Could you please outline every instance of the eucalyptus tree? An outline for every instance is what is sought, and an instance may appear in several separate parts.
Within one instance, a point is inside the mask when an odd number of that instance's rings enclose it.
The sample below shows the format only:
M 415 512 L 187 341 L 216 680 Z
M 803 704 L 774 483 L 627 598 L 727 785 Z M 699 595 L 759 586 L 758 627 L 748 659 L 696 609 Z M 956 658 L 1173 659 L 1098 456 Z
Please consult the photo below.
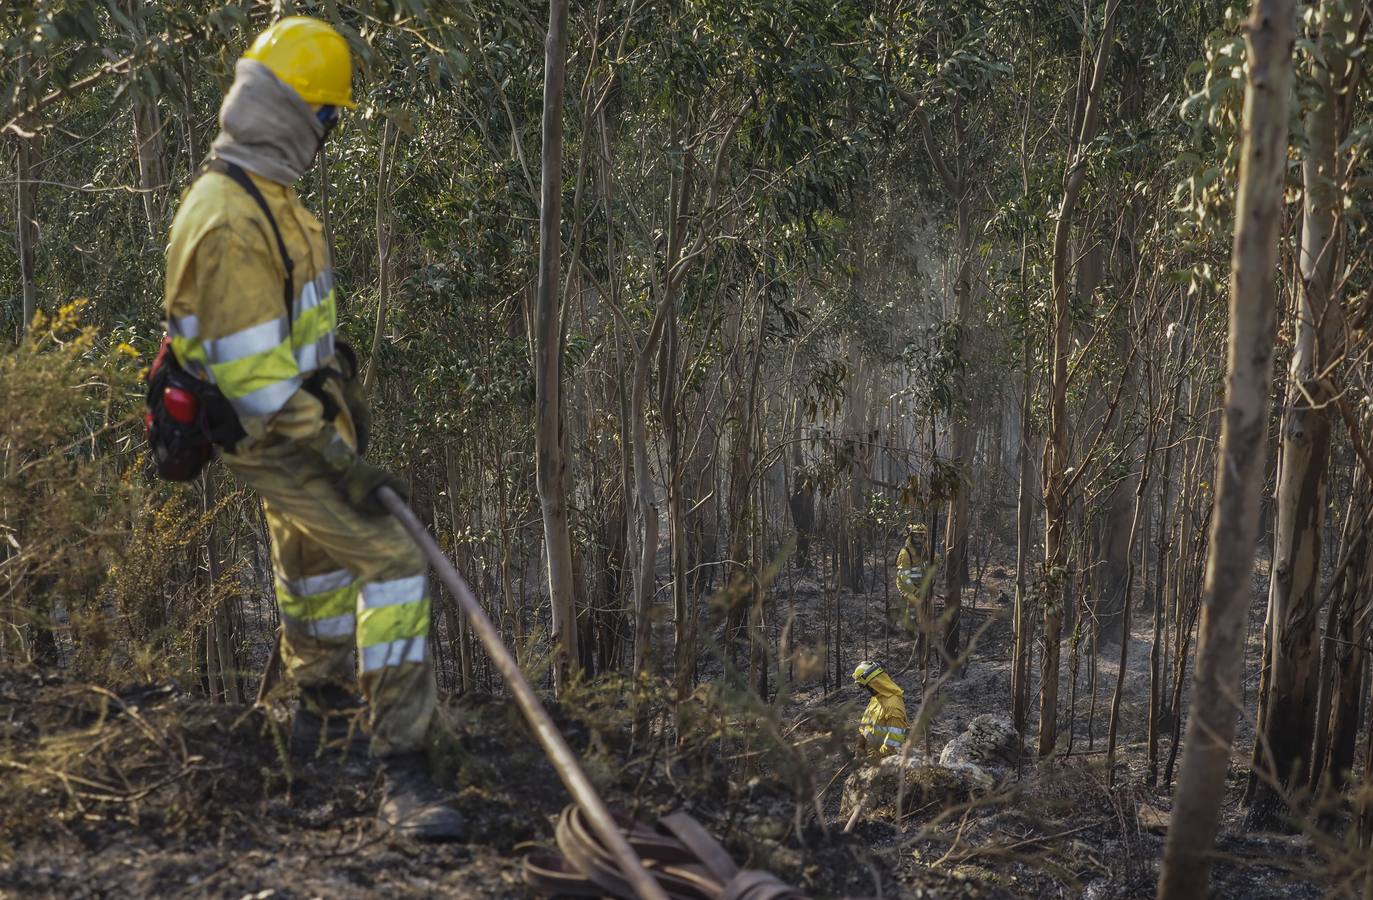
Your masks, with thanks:
M 1274 555 L 1266 630 L 1271 653 L 1267 702 L 1259 738 L 1264 776 L 1257 781 L 1250 822 L 1270 825 L 1275 819 L 1281 792 L 1303 789 L 1312 770 L 1321 652 L 1319 614 L 1324 598 L 1321 588 L 1321 563 L 1327 507 L 1327 473 L 1337 408 L 1345 402 L 1338 395 L 1339 371 L 1352 339 L 1346 325 L 1343 289 L 1362 261 L 1346 254 L 1343 214 L 1348 184 L 1348 139 L 1364 69 L 1354 59 L 1365 51 L 1369 11 L 1365 3 L 1330 0 L 1311 6 L 1304 17 L 1298 93 L 1302 116 L 1302 220 L 1295 332 L 1283 417 Z
M 1255 0 L 1249 23 L 1249 51 L 1242 124 L 1243 133 L 1235 207 L 1225 411 L 1217 460 L 1215 510 L 1209 542 L 1206 582 L 1193 702 L 1182 769 L 1159 882 L 1159 895 L 1167 900 L 1207 895 L 1210 863 L 1239 707 L 1237 694 L 1242 669 L 1244 631 L 1258 531 L 1258 509 L 1267 444 L 1266 437 L 1276 317 L 1276 262 L 1278 257 L 1296 9 L 1292 0 Z
M 1102 97 L 1119 0 L 1107 0 L 1090 65 L 1081 66 L 1074 97 L 1075 105 L 1063 178 L 1063 191 L 1053 233 L 1051 322 L 1052 326 L 1052 360 L 1048 388 L 1048 442 L 1044 464 L 1045 541 L 1044 560 L 1044 649 L 1041 671 L 1038 753 L 1042 758 L 1053 751 L 1057 738 L 1060 643 L 1068 549 L 1066 540 L 1072 487 L 1087 469 L 1072 466 L 1069 453 L 1068 363 L 1072 348 L 1069 284 L 1075 263 L 1070 251 L 1075 212 L 1087 172 L 1084 157 L 1097 134 L 1101 116 Z M 1092 39 L 1084 32 L 1084 42 Z
M 563 443 L 561 289 L 561 221 L 563 124 L 562 119 L 567 47 L 567 0 L 550 0 L 545 55 L 538 274 L 531 331 L 534 345 L 536 404 L 536 475 L 543 517 L 547 567 L 553 623 L 562 657 L 556 669 L 561 687 L 567 667 L 579 663 L 577 617 Z

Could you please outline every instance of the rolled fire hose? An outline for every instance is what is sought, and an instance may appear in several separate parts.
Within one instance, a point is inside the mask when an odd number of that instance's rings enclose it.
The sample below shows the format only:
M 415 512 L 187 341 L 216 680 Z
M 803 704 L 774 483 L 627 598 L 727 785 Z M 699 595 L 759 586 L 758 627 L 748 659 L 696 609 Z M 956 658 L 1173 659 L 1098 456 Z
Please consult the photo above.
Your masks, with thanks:
M 396 517 L 422 551 L 446 588 L 458 601 L 490 658 L 511 691 L 518 707 L 575 803 L 585 812 L 591 826 L 617 861 L 621 871 L 642 900 L 668 900 L 666 893 L 647 872 L 640 857 L 631 847 L 563 737 L 554 724 L 468 585 L 442 552 L 433 538 L 404 501 L 391 489 L 383 486 L 377 489 L 377 496 L 390 513 Z

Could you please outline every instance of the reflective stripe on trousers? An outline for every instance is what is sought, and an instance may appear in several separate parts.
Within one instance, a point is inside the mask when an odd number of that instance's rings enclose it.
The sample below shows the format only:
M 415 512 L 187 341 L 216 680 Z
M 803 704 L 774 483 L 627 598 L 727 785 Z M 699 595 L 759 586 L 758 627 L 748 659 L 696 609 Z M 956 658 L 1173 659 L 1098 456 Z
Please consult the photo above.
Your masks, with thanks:
M 427 595 L 427 578 L 422 575 L 388 581 L 365 584 L 361 589 L 359 603 L 358 640 L 361 671 L 365 673 L 388 667 L 423 662 L 426 656 L 430 611 L 430 600 Z
M 351 637 L 355 630 L 355 614 L 359 592 L 354 577 L 345 569 L 327 573 L 291 579 L 278 575 L 276 581 L 276 595 L 285 627 L 295 633 L 310 637 L 331 639 Z

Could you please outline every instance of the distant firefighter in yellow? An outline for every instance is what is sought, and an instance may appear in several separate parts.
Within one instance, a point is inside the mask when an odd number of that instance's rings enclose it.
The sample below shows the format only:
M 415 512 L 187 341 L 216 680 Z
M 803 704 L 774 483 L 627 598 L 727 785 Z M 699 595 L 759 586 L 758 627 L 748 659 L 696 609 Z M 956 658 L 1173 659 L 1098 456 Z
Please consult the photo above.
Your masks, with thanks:
M 908 721 L 903 691 L 877 662 L 863 661 L 853 672 L 853 680 L 870 693 L 871 699 L 861 718 L 859 730 L 863 752 L 870 756 L 879 757 L 900 752 L 907 735 Z
M 908 526 L 906 539 L 898 554 L 896 566 L 896 577 L 898 589 L 912 609 L 921 609 L 924 601 L 928 596 L 929 570 L 931 563 L 928 545 L 928 536 L 926 526 L 916 521 Z

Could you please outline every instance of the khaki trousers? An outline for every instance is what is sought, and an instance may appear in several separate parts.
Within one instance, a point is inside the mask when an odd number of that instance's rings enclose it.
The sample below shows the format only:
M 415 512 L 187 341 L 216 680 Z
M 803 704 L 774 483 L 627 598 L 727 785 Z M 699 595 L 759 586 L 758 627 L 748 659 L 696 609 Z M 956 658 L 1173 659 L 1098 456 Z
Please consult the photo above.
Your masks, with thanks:
M 301 688 L 334 683 L 351 689 L 359 684 L 368 707 L 372 754 L 380 756 L 419 750 L 433 714 L 436 691 L 428 640 L 430 609 L 425 560 L 394 517 L 364 515 L 350 506 L 319 463 L 287 439 L 269 439 L 223 457 L 229 469 L 263 498 L 270 535 L 277 597 L 283 624 L 282 663 L 290 678 Z

